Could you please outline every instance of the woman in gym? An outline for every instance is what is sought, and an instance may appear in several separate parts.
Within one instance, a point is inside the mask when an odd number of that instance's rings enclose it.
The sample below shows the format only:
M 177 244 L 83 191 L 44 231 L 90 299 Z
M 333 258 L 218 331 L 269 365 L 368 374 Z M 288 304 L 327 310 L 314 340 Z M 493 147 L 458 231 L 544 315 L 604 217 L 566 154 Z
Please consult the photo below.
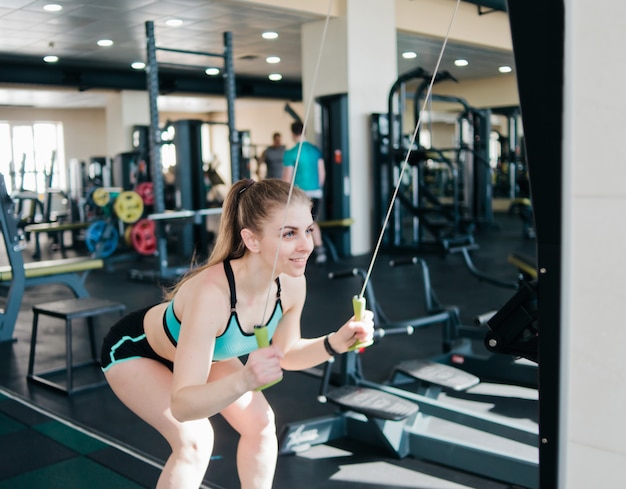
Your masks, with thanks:
M 319 338 L 301 338 L 300 320 L 306 297 L 305 266 L 313 248 L 311 202 L 304 192 L 295 186 L 289 199 L 290 184 L 276 179 L 259 181 L 241 180 L 232 186 L 225 200 L 216 243 L 207 262 L 189 271 L 167 294 L 163 302 L 129 314 L 114 325 L 104 341 L 102 352 L 102 367 L 109 385 L 124 404 L 163 435 L 173 450 L 158 480 L 157 488 L 199 488 L 207 469 L 212 451 L 214 436 L 209 418 L 219 412 L 240 435 L 237 452 L 238 475 L 242 489 L 268 489 L 272 486 L 278 450 L 273 411 L 262 392 L 263 387 L 280 379 L 283 370 L 301 370 L 320 364 L 334 354 L 346 352 L 355 341 L 368 341 L 373 335 L 372 313 L 367 311 L 362 322 L 351 318 L 335 332 Z M 264 325 L 271 341 L 271 346 L 258 348 L 254 333 L 255 325 Z M 248 355 L 245 364 L 239 357 Z

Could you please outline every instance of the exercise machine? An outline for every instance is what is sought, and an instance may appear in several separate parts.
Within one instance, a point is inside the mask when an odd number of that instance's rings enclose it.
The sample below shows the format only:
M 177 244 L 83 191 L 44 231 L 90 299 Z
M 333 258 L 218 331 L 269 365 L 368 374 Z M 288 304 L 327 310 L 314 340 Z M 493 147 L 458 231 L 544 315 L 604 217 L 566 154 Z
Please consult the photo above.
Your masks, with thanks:
M 5 184 L 4 176 L 0 173 L 0 225 L 9 265 L 0 267 L 0 287 L 4 288 L 6 292 L 5 297 L 6 301 L 0 313 L 0 342 L 13 340 L 13 333 L 22 302 L 24 292 L 27 287 L 54 283 L 66 286 L 75 297 L 88 297 L 89 294 L 85 286 L 86 277 L 91 270 L 103 268 L 103 260 L 89 257 L 83 258 L 73 258 L 25 263 L 22 252 L 26 245 L 23 233 L 18 229 L 18 219 L 15 214 L 15 203 L 8 194 Z
M 213 58 L 220 58 L 223 62 L 223 75 L 224 89 L 227 105 L 227 119 L 230 155 L 231 177 L 234 182 L 240 178 L 240 166 L 241 144 L 239 138 L 240 133 L 236 130 L 234 122 L 235 118 L 234 103 L 236 92 L 233 58 L 232 35 L 229 31 L 224 33 L 224 53 L 199 52 L 162 47 L 156 44 L 153 21 L 145 22 L 147 59 L 146 80 L 149 95 L 150 127 L 148 138 L 149 157 L 154 199 L 152 214 L 159 217 L 152 221 L 158 224 L 154 227 L 156 234 L 156 253 L 159 263 L 156 272 L 149 274 L 158 278 L 169 279 L 176 278 L 180 269 L 169 264 L 167 235 L 163 224 L 171 214 L 166 215 L 163 169 L 161 148 L 164 143 L 162 131 L 159 125 L 159 117 L 157 101 L 160 92 L 159 83 L 159 64 L 157 60 L 157 52 L 168 53 L 199 56 Z M 184 213 L 191 212 L 194 218 L 202 216 L 200 208 L 192 208 L 180 210 Z M 187 68 L 197 68 L 203 72 L 205 68 L 186 65 Z M 194 227 L 197 221 L 193 221 Z
M 410 456 L 446 465 L 487 477 L 534 489 L 538 487 L 538 466 L 536 458 L 538 437 L 535 429 L 492 416 L 463 408 L 441 400 L 439 396 L 443 389 L 462 391 L 476 385 L 480 379 L 459 369 L 429 361 L 411 361 L 400 363 L 390 379 L 401 384 L 406 379 L 419 384 L 419 388 L 413 391 L 391 385 L 372 382 L 364 378 L 359 350 L 343 354 L 337 362 L 333 359 L 326 363 L 320 375 L 322 379 L 318 400 L 332 404 L 337 408 L 332 414 L 289 424 L 284 427 L 279 440 L 279 453 L 285 455 L 300 452 L 312 446 L 344 437 L 383 447 L 394 456 L 402 458 Z M 368 283 L 365 295 L 377 322 L 376 336 L 378 340 L 387 336 L 387 332 L 399 332 L 412 333 L 416 328 L 433 321 L 427 316 L 397 323 L 384 323 L 385 316 Z M 432 429 L 435 419 L 458 424 L 463 429 L 471 429 L 485 437 L 489 442 L 482 444 L 475 440 L 455 438 Z M 494 439 L 515 445 L 516 450 L 505 453 L 498 443 L 489 444 Z M 333 274 L 333 278 L 352 276 L 363 277 L 361 271 L 353 270 L 343 273 Z M 338 362 L 340 371 L 333 377 L 332 369 Z

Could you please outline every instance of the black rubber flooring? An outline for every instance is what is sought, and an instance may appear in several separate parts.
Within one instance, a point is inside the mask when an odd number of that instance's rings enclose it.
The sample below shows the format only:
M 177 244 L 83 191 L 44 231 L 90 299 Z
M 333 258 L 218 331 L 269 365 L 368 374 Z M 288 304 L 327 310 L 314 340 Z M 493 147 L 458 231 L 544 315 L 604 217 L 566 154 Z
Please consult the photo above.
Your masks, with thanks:
M 154 487 L 161 465 L 168 455 L 168 447 L 158 434 L 125 408 L 106 386 L 69 397 L 26 381 L 33 304 L 71 297 L 62 286 L 50 285 L 26 290 L 15 331 L 15 342 L 0 345 L 0 488 Z M 409 456 L 399 460 L 378 445 L 343 438 L 296 455 L 279 457 L 274 488 L 380 489 L 385 488 L 458 489 L 462 488 L 499 489 L 513 487 L 512 482 L 459 470 L 452 456 L 444 465 Z M 428 262 L 433 287 L 441 303 L 458 306 L 464 324 L 471 324 L 476 315 L 500 308 L 515 292 L 480 281 L 467 270 L 460 255 L 419 254 Z M 308 298 L 303 317 L 303 335 L 316 336 L 332 331 L 352 313 L 351 297 L 359 292 L 358 280 L 330 280 L 327 272 L 369 266 L 369 255 L 320 266 L 311 265 L 308 270 Z M 484 378 L 482 383 L 464 393 L 445 393 L 444 400 L 460 406 L 536 429 L 537 425 L 537 391 L 531 388 L 493 383 Z M 480 248 L 471 253 L 477 268 L 505 281 L 515 282 L 518 273 L 506 261 L 512 251 L 534 256 L 534 242 L 524 237 L 519 219 L 498 213 L 493 226 L 478 231 L 475 238 Z M 381 253 L 370 277 L 379 302 L 393 320 L 423 315 L 417 267 L 388 267 L 389 259 L 415 254 L 408 250 L 401 253 Z M 441 353 L 441 329 L 436 325 L 416 331 L 412 336 L 388 336 L 360 355 L 366 377 L 375 382 L 385 382 L 393 366 L 404 359 L 433 357 Z M 137 261 L 133 259 L 113 261 L 107 269 L 90 273 L 87 282 L 91 295 L 124 302 L 129 310 L 157 301 L 162 294 L 158 283 L 129 279 L 130 268 L 153 269 L 149 260 Z M 335 407 L 317 402 L 319 379 L 302 373 L 287 372 L 283 381 L 265 392 L 276 413 L 279 430 L 288 424 L 334 413 Z M 215 453 L 204 482 L 208 488 L 238 488 L 234 459 L 237 437 L 221 417 L 214 418 L 216 437 Z M 56 367 L 64 361 L 64 326 L 49 317 L 41 325 L 36 368 Z M 430 427 L 463 444 L 492 440 L 463 426 L 433 422 Z M 505 440 L 495 440 L 494 451 L 512 450 L 514 457 L 518 448 Z M 77 361 L 87 348 L 81 349 L 81 328 L 76 328 Z M 92 380 L 99 372 L 91 370 L 79 374 L 76 381 Z M 59 257 L 44 243 L 44 259 Z M 106 317 L 97 328 L 102 336 L 109 326 Z M 537 458 L 536 449 L 518 456 Z

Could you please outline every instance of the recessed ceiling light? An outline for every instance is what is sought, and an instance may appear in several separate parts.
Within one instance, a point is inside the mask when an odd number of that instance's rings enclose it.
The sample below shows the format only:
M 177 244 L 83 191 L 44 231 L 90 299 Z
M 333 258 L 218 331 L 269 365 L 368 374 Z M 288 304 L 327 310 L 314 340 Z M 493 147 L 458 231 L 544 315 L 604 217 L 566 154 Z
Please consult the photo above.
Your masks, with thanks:
M 52 55 L 48 55 L 43 58 L 44 62 L 50 63 L 54 63 L 59 61 L 59 60 L 58 56 Z
M 210 76 L 214 76 L 219 74 L 220 72 L 221 71 L 217 68 L 213 67 L 210 67 L 205 70 L 205 73 Z
M 108 39 L 102 39 L 98 41 L 97 40 L 97 45 L 103 47 L 108 47 L 113 45 L 114 43 L 112 40 Z
M 454 61 L 455 66 L 460 67 L 468 66 L 469 64 L 468 60 L 462 59 L 458 59 Z
M 417 53 L 416 53 L 412 51 L 407 51 L 402 53 L 402 57 L 405 59 L 413 59 L 417 57 Z
M 136 70 L 141 70 L 145 68 L 145 63 L 140 61 L 136 61 L 131 64 L 131 68 L 135 69 Z
M 63 7 L 61 5 L 57 4 L 46 4 L 48 5 L 44 5 L 43 9 L 46 11 L 51 12 L 57 12 L 61 10 L 62 10 Z
M 165 22 L 167 26 L 172 27 L 180 27 L 182 24 L 183 26 L 183 21 L 179 19 L 170 19 Z
M 513 69 L 509 66 L 500 66 L 498 69 L 500 73 L 510 73 L 512 70 Z
M 275 64 L 280 63 L 281 60 L 280 57 L 276 56 L 270 56 L 266 58 L 266 62 L 270 64 Z
M 262 33 L 262 37 L 265 39 L 274 39 L 278 38 L 278 33 L 270 31 L 268 31 Z
M 282 75 L 277 73 L 273 73 L 268 76 L 269 80 L 274 81 L 279 81 L 283 79 Z

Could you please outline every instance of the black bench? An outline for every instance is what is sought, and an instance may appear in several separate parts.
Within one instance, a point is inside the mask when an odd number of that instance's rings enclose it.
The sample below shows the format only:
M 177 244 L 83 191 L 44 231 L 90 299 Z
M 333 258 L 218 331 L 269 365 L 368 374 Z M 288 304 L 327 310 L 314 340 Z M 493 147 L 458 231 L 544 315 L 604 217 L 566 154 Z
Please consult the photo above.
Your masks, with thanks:
M 35 251 L 33 254 L 33 258 L 38 259 L 41 257 L 40 234 L 45 233 L 55 236 L 55 242 L 57 242 L 62 255 L 64 258 L 66 249 L 65 245 L 64 236 L 65 231 L 72 231 L 72 246 L 74 246 L 74 236 L 76 232 L 86 228 L 91 224 L 87 222 L 57 222 L 50 222 L 29 224 L 24 227 L 25 233 L 34 235 Z
M 123 304 L 105 299 L 87 297 L 79 298 L 60 300 L 33 306 L 33 319 L 27 379 L 62 392 L 68 395 L 101 386 L 106 383 L 100 371 L 96 369 L 96 378 L 86 382 L 82 382 L 80 386 L 75 386 L 74 375 L 76 368 L 88 366 L 99 366 L 99 352 L 96 344 L 95 325 L 95 317 L 115 313 L 123 314 L 127 306 Z M 43 315 L 65 320 L 65 366 L 35 372 L 36 349 L 39 323 L 39 318 Z M 88 361 L 76 364 L 73 359 L 73 322 L 77 319 L 86 319 L 88 329 L 90 353 L 90 357 Z M 64 384 L 53 378 L 54 374 L 64 374 L 65 380 Z

